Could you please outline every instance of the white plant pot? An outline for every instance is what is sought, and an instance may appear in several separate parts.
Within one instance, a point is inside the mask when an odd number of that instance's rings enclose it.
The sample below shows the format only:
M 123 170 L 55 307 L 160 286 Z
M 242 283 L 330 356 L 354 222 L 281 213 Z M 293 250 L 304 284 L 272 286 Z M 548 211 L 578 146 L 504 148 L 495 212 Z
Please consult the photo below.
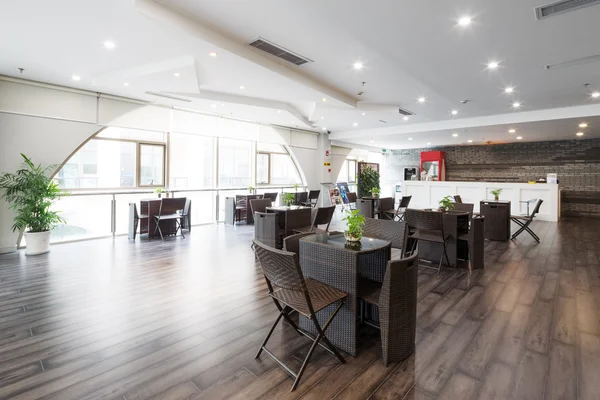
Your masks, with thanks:
M 50 251 L 50 231 L 43 232 L 25 232 L 26 248 L 26 255 L 37 255 L 46 253 Z

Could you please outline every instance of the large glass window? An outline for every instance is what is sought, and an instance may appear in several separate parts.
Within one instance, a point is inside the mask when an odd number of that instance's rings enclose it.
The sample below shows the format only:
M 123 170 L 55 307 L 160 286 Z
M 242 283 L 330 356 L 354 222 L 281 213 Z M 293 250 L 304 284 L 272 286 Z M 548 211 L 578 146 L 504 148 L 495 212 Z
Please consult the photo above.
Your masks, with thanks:
M 257 177 L 256 181 L 258 185 L 268 184 L 270 179 L 269 178 L 269 154 L 259 153 L 257 156 Z
M 351 184 L 356 183 L 357 165 L 357 161 L 353 159 L 348 159 L 344 161 L 337 179 L 337 182 L 346 182 Z
M 139 186 L 163 186 L 164 182 L 164 151 L 165 149 L 163 145 L 158 145 L 140 144 L 140 179 Z
M 219 179 L 219 188 L 245 188 L 251 185 L 253 149 L 252 142 L 232 139 L 221 138 L 219 141 L 219 163 L 218 167 Z
M 189 134 L 181 134 L 173 133 L 170 137 L 169 189 L 202 189 L 215 187 L 214 174 L 215 150 L 215 138 Z
M 258 143 L 257 146 L 257 166 L 256 181 L 258 185 L 280 185 L 301 183 L 301 179 L 294 163 L 290 156 L 283 146 L 276 144 Z

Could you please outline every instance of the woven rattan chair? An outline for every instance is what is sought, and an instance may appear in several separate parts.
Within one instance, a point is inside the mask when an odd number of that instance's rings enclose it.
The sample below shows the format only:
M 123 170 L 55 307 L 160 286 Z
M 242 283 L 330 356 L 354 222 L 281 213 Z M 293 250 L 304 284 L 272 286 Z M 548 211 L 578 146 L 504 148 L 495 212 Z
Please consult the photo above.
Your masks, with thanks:
M 186 202 L 186 198 L 165 198 L 161 200 L 161 205 L 159 210 L 159 214 L 153 216 L 155 220 L 156 224 L 154 232 L 155 234 L 157 229 L 163 241 L 164 239 L 163 233 L 159 222 L 169 220 L 174 222 L 176 227 L 175 232 L 175 237 L 178 231 L 180 231 L 183 238 L 185 238 L 181 226 L 182 211 L 185 209 Z
M 310 190 L 309 192 L 307 201 L 303 202 L 301 202 L 301 205 L 306 206 L 315 207 L 317 206 L 320 193 L 320 190 Z
M 473 215 L 474 205 L 475 204 L 469 203 L 459 203 L 457 202 L 453 204 L 453 210 L 455 211 L 468 212 L 469 214 L 469 219 L 471 219 Z
M 306 236 L 311 235 L 314 233 L 307 232 L 305 233 L 300 233 L 288 236 L 287 237 L 283 239 L 283 248 L 285 251 L 294 253 L 298 255 L 299 255 L 299 253 L 300 239 Z
M 365 237 L 379 239 L 388 241 L 391 243 L 392 251 L 392 258 L 401 258 L 401 252 L 397 255 L 395 250 L 400 250 L 405 248 L 406 234 L 406 222 L 399 222 L 388 220 L 366 218 L 363 230 L 363 234 Z
M 463 203 L 462 199 L 460 195 L 454 195 L 454 199 L 457 204 L 459 204 Z
M 539 243 L 540 241 L 539 237 L 528 227 L 533 221 L 536 215 L 539 211 L 540 207 L 543 202 L 543 199 L 538 199 L 534 208 L 530 215 L 516 216 L 511 216 L 511 220 L 521 227 L 512 235 L 511 240 L 513 240 L 523 232 L 526 231 Z
M 373 201 L 369 200 L 359 199 L 356 202 L 356 207 L 365 218 L 374 218 Z
M 275 213 L 260 213 L 258 212 L 254 214 L 255 220 L 254 229 L 255 227 L 255 239 L 271 247 L 279 247 L 281 235 L 279 221 L 279 214 Z M 250 247 L 254 248 L 254 244 Z
M 380 198 L 379 201 L 379 208 L 377 214 L 380 219 L 387 218 L 386 213 L 393 213 L 395 212 L 394 205 L 394 199 L 391 197 L 387 197 L 385 198 Z
M 271 192 L 267 193 L 264 193 L 263 197 L 266 199 L 270 199 L 272 204 L 271 205 L 276 202 L 278 194 L 277 192 Z
M 294 194 L 294 205 L 301 205 L 304 203 L 308 202 L 308 192 L 297 192 L 295 193 Z
M 440 272 L 444 257 L 448 266 L 450 264 L 446 247 L 449 235 L 444 232 L 443 219 L 443 215 L 441 212 L 410 209 L 406 209 L 406 219 L 409 231 L 412 232 L 409 237 L 413 242 L 412 251 L 416 248 L 417 243 L 421 241 L 436 243 L 440 244 L 444 249 L 437 268 L 428 266 L 423 267 L 435 269 Z
M 137 205 L 136 203 L 129 203 L 129 209 L 130 215 L 128 231 L 128 238 L 135 240 L 137 233 L 140 218 L 147 219 L 149 215 L 141 214 L 143 215 L 138 214 Z
M 416 251 L 412 256 L 403 259 L 388 261 L 383 283 L 361 278 L 358 283 L 358 296 L 361 306 L 361 320 L 364 320 L 365 303 L 379 307 L 379 325 L 381 338 L 383 363 L 387 367 L 389 363 L 395 363 L 403 361 L 411 355 L 415 348 L 417 291 L 418 284 L 417 280 L 418 270 L 418 254 Z
M 185 206 L 183 210 L 180 215 L 181 215 L 181 218 L 180 223 L 182 227 L 182 229 L 186 229 L 189 232 L 191 232 L 191 199 L 186 199 Z
M 257 212 L 264 213 L 266 212 L 266 207 L 271 207 L 272 203 L 271 199 L 269 198 L 264 198 L 260 199 L 253 199 L 249 201 L 250 205 L 250 208 L 253 214 Z
M 344 358 L 325 336 L 325 332 L 343 305 L 347 297 L 346 293 L 317 281 L 309 278 L 305 280 L 298 261 L 298 256 L 294 253 L 278 250 L 267 246 L 261 242 L 255 241 L 255 252 L 260 262 L 270 295 L 279 311 L 278 316 L 257 353 L 255 358 L 259 357 L 263 350 L 295 378 L 291 391 L 295 390 L 316 347 L 318 345 L 337 357 L 341 363 L 345 363 Z M 306 356 L 299 371 L 296 373 L 266 348 L 267 343 L 277 325 L 283 317 L 297 332 L 309 338 L 313 343 Z M 289 315 L 291 311 L 296 311 L 312 321 L 317 333 L 316 338 L 300 329 Z M 338 304 L 322 328 L 318 321 L 316 313 L 325 308 L 336 303 Z
M 412 196 L 403 196 L 400 201 L 397 209 L 393 210 L 384 211 L 383 216 L 388 219 L 402 221 L 404 220 L 404 214 L 411 200 Z
M 329 207 L 325 207 L 317 208 L 314 217 L 310 226 L 300 227 L 292 230 L 297 233 L 312 232 L 328 232 L 329 228 L 333 215 L 335 211 L 335 206 L 331 206 Z M 320 225 L 326 225 L 324 230 L 319 228 Z

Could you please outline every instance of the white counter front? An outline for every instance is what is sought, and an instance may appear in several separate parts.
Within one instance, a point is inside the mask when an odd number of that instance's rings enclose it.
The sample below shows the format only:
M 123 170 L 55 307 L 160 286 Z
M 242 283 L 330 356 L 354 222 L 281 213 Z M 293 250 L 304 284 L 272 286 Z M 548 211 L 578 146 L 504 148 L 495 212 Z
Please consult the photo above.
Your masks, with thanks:
M 479 212 L 480 200 L 494 200 L 489 191 L 499 188 L 503 189 L 499 200 L 511 201 L 512 215 L 527 214 L 527 205 L 518 202 L 539 198 L 543 200 L 537 219 L 547 221 L 558 221 L 560 214 L 559 186 L 555 184 L 502 183 L 486 182 L 458 182 L 446 181 L 442 182 L 432 181 L 405 181 L 403 183 L 402 196 L 412 196 L 409 208 L 437 208 L 439 200 L 446 196 L 460 195 L 464 203 L 473 203 L 475 212 Z

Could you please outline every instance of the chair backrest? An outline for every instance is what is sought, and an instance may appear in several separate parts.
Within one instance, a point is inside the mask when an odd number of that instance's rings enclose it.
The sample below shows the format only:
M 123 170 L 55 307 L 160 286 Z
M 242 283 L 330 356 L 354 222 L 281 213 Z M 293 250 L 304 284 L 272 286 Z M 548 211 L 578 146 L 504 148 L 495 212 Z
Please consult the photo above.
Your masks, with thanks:
M 543 200 L 538 198 L 535 206 L 533 210 L 530 215 L 531 218 L 534 218 L 535 216 L 539 211 L 540 207 L 543 202 Z
M 291 233 L 292 230 L 298 228 L 303 228 L 311 225 L 312 221 L 312 208 L 301 208 L 296 210 L 291 210 L 285 213 L 286 217 L 286 227 L 287 233 Z
M 133 203 L 129 203 L 130 213 L 132 213 L 134 218 L 135 219 L 139 219 L 139 215 L 137 209 L 137 205 L 134 201 Z
M 295 203 L 296 205 L 300 205 L 300 203 L 303 203 L 308 201 L 308 192 L 298 192 L 296 193 L 295 194 Z
M 275 213 L 264 213 L 256 212 L 254 215 L 255 239 L 271 247 L 277 247 L 279 240 L 279 214 Z
M 308 196 L 308 200 L 318 200 L 320 194 L 320 190 L 310 190 Z
M 423 230 L 430 230 L 443 231 L 443 215 L 441 212 L 412 209 L 406 209 L 406 220 L 409 228 L 413 228 Z
M 329 207 L 325 207 L 317 208 L 314 219 L 312 225 L 313 227 L 317 227 L 319 225 L 327 225 L 326 230 L 328 230 L 332 218 L 335 212 L 336 206 L 331 206 Z
M 390 220 L 380 219 L 366 218 L 364 228 L 363 235 L 366 237 L 384 240 L 391 242 L 391 247 L 401 249 L 404 247 L 405 232 L 406 226 L 405 222 L 398 222 Z
M 306 236 L 311 235 L 313 234 L 311 233 L 300 233 L 292 235 L 291 235 L 283 239 L 283 247 L 285 251 L 294 253 L 298 255 L 299 253 L 299 245 L 300 239 Z
M 245 195 L 236 195 L 235 198 L 235 203 L 236 207 L 240 207 L 245 208 L 247 207 L 247 196 Z
M 262 198 L 264 199 L 253 199 L 249 201 L 251 210 L 253 214 L 257 212 L 264 213 L 266 212 L 266 208 L 271 206 L 272 204 L 271 199 L 267 198 Z
M 373 218 L 373 202 L 369 200 L 358 199 L 357 201 L 356 199 L 356 204 L 357 208 L 360 212 L 365 218 Z
M 191 205 L 191 199 L 186 199 L 185 205 L 182 214 L 182 216 L 187 216 L 189 213 Z
M 399 204 L 399 208 L 406 208 L 408 207 L 411 200 L 412 196 L 403 196 Z
M 385 198 L 380 198 L 379 202 L 380 202 L 379 210 L 383 211 L 387 211 L 394 210 L 394 199 L 391 197 L 387 197 Z
M 357 199 L 357 194 L 354 192 L 347 192 L 346 194 L 349 203 L 356 203 Z
M 164 198 L 161 200 L 161 204 L 159 212 L 159 215 L 167 215 L 174 214 L 181 210 L 185 210 L 186 201 L 186 197 L 182 198 Z
M 255 194 L 257 195 L 246 195 L 246 197 L 248 201 L 256 199 L 263 199 L 264 195 L 260 194 Z
M 277 192 L 270 192 L 268 193 L 264 193 L 264 195 L 263 195 L 265 199 L 267 198 L 271 200 L 272 203 L 276 202 L 278 194 Z
M 455 212 L 456 211 L 468 212 L 470 217 L 472 216 L 474 208 L 474 204 L 470 203 L 459 203 L 457 202 L 453 204 Z
M 459 204 L 463 203 L 462 199 L 460 195 L 454 195 L 454 199 L 457 204 Z
M 270 247 L 259 241 L 255 240 L 254 242 L 256 254 L 269 287 L 269 291 L 273 293 L 273 286 L 289 290 L 300 292 L 304 292 L 307 303 L 312 314 L 312 307 L 303 274 L 298 261 L 298 256 L 294 253 L 275 249 Z

